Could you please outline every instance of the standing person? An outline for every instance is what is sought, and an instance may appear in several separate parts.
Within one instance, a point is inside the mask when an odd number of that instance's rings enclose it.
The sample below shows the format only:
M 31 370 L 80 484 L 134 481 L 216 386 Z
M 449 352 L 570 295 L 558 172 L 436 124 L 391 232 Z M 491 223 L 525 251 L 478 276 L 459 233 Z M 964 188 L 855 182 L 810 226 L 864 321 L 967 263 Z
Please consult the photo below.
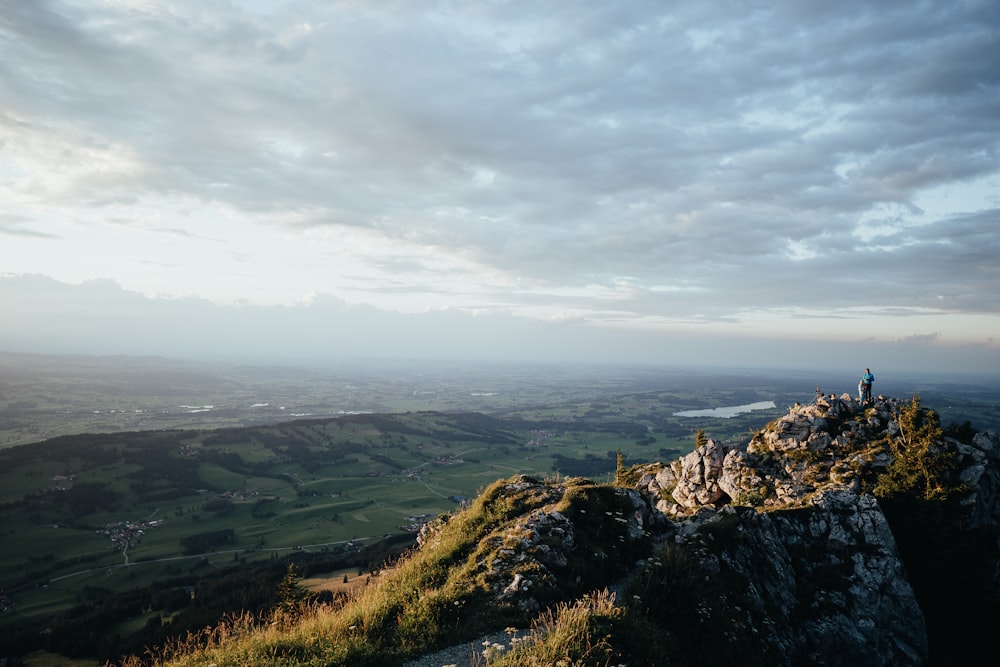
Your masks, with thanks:
M 875 379 L 869 368 L 866 368 L 864 373 L 860 381 L 859 387 L 861 399 L 861 403 L 865 403 L 871 401 L 871 387 Z

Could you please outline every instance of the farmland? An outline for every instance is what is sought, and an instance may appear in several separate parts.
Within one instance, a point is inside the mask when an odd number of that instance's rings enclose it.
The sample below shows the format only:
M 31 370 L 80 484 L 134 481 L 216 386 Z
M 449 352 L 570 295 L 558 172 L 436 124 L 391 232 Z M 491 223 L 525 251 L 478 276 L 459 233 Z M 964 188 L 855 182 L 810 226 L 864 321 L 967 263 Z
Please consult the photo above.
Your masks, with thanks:
M 0 617 L 3 625 L 44 622 L 96 597 L 149 587 L 160 581 L 189 578 L 236 565 L 248 568 L 291 556 L 345 554 L 392 535 L 413 535 L 428 518 L 453 510 L 495 479 L 516 474 L 584 476 L 606 480 L 613 473 L 618 449 L 632 462 L 674 458 L 692 448 L 695 428 L 706 424 L 660 417 L 682 404 L 668 392 L 493 417 L 478 413 L 415 412 L 389 415 L 369 414 L 320 419 L 301 419 L 261 427 L 129 432 L 67 436 L 0 451 L 0 561 L 7 612 Z M 775 414 L 774 410 L 721 421 L 714 435 L 737 438 Z
M 287 561 L 337 563 L 387 540 L 405 545 L 428 518 L 454 510 L 494 480 L 518 474 L 611 478 L 620 450 L 628 463 L 673 459 L 691 450 L 697 428 L 720 441 L 739 442 L 796 402 L 811 402 L 817 381 L 813 377 L 688 373 L 650 369 L 482 369 L 464 374 L 401 368 L 383 378 L 291 369 L 228 370 L 228 376 L 151 361 L 153 367 L 122 359 L 99 371 L 50 365 L 30 375 L 5 372 L 0 403 L 13 415 L 18 400 L 36 406 L 0 421 L 0 432 L 10 440 L 90 426 L 82 431 L 0 449 L 0 630 L 39 627 L 58 619 L 73 619 L 116 595 L 137 599 L 127 616 L 102 619 L 101 633 L 125 637 L 151 624 L 166 623 L 187 604 L 164 593 L 182 587 L 188 597 L 216 572 L 219 586 L 234 572 L 252 572 Z M 921 387 L 926 403 L 939 402 L 945 422 L 971 419 L 978 427 L 995 428 L 998 396 L 988 388 L 952 384 Z M 677 416 L 679 412 L 758 403 L 767 407 L 727 418 Z M 123 418 L 85 423 L 98 403 Z M 131 422 L 139 405 L 159 417 L 142 425 Z M 84 389 L 84 374 L 115 391 L 95 392 Z M 228 406 L 187 413 L 169 406 Z M 253 413 L 264 403 L 287 409 L 273 413 Z M 340 581 L 346 570 L 332 566 L 327 575 Z M 332 387 L 351 387 L 351 401 Z M 313 572 L 310 581 L 322 580 L 324 572 Z M 210 596 L 234 595 L 216 588 Z

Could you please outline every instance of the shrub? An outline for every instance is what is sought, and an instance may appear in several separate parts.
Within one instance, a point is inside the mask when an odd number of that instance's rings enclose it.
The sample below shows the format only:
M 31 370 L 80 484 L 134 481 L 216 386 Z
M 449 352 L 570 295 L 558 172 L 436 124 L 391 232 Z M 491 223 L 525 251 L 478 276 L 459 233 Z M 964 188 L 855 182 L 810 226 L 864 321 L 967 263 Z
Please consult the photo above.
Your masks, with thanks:
M 885 445 L 894 458 L 884 473 L 880 476 L 874 488 L 875 495 L 884 498 L 900 495 L 927 500 L 944 500 L 961 486 L 949 479 L 956 467 L 955 453 L 946 449 L 938 415 L 935 411 L 921 408 L 919 396 L 914 396 L 910 403 L 901 406 L 896 417 L 899 429 L 897 435 L 887 435 L 874 445 Z

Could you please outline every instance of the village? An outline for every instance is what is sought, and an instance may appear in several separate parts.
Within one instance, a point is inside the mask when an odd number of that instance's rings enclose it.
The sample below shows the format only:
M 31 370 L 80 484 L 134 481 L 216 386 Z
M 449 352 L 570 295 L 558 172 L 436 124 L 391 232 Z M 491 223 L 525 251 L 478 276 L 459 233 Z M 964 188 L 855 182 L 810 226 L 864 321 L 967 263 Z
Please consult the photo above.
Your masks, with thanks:
M 153 521 L 123 521 L 106 524 L 103 529 L 98 530 L 98 534 L 104 534 L 110 538 L 115 551 L 125 551 L 131 546 L 138 543 L 146 530 L 157 527 L 163 524 L 163 519 Z

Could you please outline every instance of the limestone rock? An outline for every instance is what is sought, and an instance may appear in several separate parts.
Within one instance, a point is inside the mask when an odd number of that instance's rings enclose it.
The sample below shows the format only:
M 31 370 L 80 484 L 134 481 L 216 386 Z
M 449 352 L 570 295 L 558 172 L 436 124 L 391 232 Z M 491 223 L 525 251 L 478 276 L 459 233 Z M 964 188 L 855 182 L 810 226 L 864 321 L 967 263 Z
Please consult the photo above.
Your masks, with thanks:
M 899 433 L 899 400 L 881 395 L 865 407 L 846 394 L 840 397 L 822 396 L 809 406 L 796 406 L 755 435 L 747 444 L 725 447 L 713 441 L 674 462 L 644 476 L 638 487 L 676 529 L 673 540 L 705 550 L 703 566 L 710 577 L 725 574 L 742 578 L 759 614 L 773 633 L 767 639 L 786 664 L 869 665 L 924 665 L 928 659 L 928 638 L 923 614 L 910 584 L 886 516 L 861 479 L 884 472 L 892 462 L 892 454 L 879 441 Z M 945 438 L 944 447 L 955 452 L 967 528 L 983 535 L 998 535 L 1000 524 L 1000 441 L 994 434 L 980 433 L 968 444 Z M 734 537 L 724 542 L 704 544 L 704 527 L 717 524 L 727 517 Z M 1000 558 L 995 558 L 994 591 L 1000 584 Z
M 679 475 L 672 496 L 677 503 L 686 508 L 716 504 L 726 496 L 719 484 L 719 478 L 722 472 L 725 452 L 722 446 L 710 439 L 707 443 L 689 454 L 681 458 Z

